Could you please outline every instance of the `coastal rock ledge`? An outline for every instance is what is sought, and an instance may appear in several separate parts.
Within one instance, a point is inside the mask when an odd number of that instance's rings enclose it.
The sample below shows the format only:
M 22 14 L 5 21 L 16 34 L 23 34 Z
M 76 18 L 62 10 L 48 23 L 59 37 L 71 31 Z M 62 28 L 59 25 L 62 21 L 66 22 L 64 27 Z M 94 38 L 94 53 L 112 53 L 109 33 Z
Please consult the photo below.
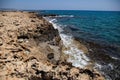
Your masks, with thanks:
M 59 35 L 58 30 L 54 29 L 52 24 L 45 20 L 42 16 L 38 16 L 38 14 L 36 13 L 20 11 L 1 11 L 0 14 L 0 80 L 104 80 L 103 76 L 100 73 L 93 69 L 83 69 L 77 68 L 71 65 L 71 63 L 69 63 L 63 60 L 61 60 L 62 54 L 61 56 L 62 50 L 62 42 Z

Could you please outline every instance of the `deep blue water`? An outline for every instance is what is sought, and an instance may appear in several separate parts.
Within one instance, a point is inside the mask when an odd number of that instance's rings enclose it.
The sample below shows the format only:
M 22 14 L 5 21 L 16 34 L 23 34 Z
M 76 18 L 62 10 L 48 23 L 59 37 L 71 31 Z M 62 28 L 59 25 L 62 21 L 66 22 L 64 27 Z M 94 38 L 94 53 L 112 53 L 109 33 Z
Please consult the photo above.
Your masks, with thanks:
M 98 45 L 91 46 L 93 47 L 90 46 L 94 51 L 95 49 L 94 53 L 89 54 L 93 57 L 90 58 L 94 60 L 101 65 L 103 65 L 101 71 L 103 71 L 107 76 L 108 80 L 116 80 L 120 79 L 120 44 L 120 12 L 104 11 L 75 11 L 55 10 L 45 10 L 43 11 L 39 11 L 41 15 L 42 14 L 56 14 L 60 16 L 58 17 L 54 17 L 52 18 L 56 19 L 58 24 L 62 25 L 62 26 L 66 34 L 70 33 L 71 34 L 76 38 L 80 39 L 87 42 L 91 42 Z M 101 47 L 98 47 L 99 46 Z M 112 58 L 113 57 L 115 58 Z
M 66 26 L 71 27 L 71 29 L 76 30 L 74 31 L 78 34 L 77 36 L 81 38 L 87 39 L 98 42 L 98 43 L 102 43 L 105 44 L 103 43 L 110 45 L 120 46 L 120 12 L 116 12 L 108 11 L 110 12 L 100 11 L 57 11 L 51 10 L 53 11 L 43 11 L 44 13 L 49 14 L 55 14 L 62 15 L 65 17 L 57 18 L 58 22 L 59 23 L 64 25 L 68 25 Z M 77 28 L 80 30 L 75 29 L 73 28 Z

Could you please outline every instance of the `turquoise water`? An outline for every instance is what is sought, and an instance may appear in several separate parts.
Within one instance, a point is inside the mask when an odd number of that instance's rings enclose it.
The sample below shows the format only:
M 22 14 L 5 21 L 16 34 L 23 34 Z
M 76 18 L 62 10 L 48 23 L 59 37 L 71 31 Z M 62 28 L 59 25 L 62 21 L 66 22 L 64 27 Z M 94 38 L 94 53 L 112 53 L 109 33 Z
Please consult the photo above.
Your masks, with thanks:
M 56 14 L 60 16 L 54 17 L 51 18 L 56 20 L 55 22 L 56 24 L 60 24 L 63 30 L 64 30 L 64 34 L 70 34 L 75 38 L 79 40 L 82 40 L 91 46 L 88 47 L 90 48 L 94 51 L 93 52 L 89 52 L 90 56 L 89 54 L 88 56 L 97 63 L 97 67 L 103 72 L 108 80 L 119 80 L 120 78 L 120 42 L 120 12 L 104 11 L 68 11 L 70 10 L 66 11 L 62 10 L 63 11 L 55 10 L 43 10 L 45 11 L 40 11 L 40 14 Z
M 73 27 L 73 31 L 74 30 L 78 33 L 78 37 L 91 40 L 100 43 L 100 42 L 103 43 L 111 45 L 120 46 L 120 12 L 108 12 L 92 11 L 56 11 L 52 10 L 54 11 L 43 11 L 46 13 L 50 14 L 54 14 L 63 15 L 63 17 L 59 18 L 57 18 L 58 22 L 61 24 L 66 25 L 70 27 Z M 79 30 L 76 29 L 80 28 L 79 29 Z

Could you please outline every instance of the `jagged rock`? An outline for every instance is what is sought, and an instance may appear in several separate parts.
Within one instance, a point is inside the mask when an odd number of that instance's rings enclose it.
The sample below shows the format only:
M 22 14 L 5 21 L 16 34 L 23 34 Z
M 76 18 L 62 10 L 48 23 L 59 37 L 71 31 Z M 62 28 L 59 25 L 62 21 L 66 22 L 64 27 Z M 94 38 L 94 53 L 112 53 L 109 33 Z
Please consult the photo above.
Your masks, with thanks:
M 59 35 L 58 30 L 54 29 L 52 24 L 47 21 L 41 16 L 40 16 L 37 14 L 32 12 L 32 13 L 21 11 L 15 11 L 13 12 L 0 12 L 0 37 L 0 80 L 99 80 L 104 80 L 103 76 L 95 71 L 94 70 L 92 71 L 88 69 L 82 69 L 74 67 L 71 63 L 65 62 L 67 61 L 62 60 L 61 56 L 62 48 L 62 42 Z M 56 16 L 54 15 L 49 15 L 52 16 Z

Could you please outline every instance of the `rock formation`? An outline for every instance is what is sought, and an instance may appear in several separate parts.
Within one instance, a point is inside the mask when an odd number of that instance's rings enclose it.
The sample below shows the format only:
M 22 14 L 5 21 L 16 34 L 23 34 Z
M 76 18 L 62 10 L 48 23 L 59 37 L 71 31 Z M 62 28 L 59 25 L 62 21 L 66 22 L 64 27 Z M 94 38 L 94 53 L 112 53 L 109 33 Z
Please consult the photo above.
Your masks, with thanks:
M 104 80 L 103 76 L 100 73 L 93 69 L 89 70 L 90 69 L 83 69 L 77 68 L 71 65 L 72 64 L 62 60 L 61 61 L 62 42 L 59 36 L 58 30 L 54 29 L 51 23 L 50 23 L 40 16 L 39 16 L 35 13 L 25 12 L 21 11 L 17 11 L 11 12 L 13 11 L 6 12 L 2 12 L 1 10 L 0 15 L 0 80 Z

